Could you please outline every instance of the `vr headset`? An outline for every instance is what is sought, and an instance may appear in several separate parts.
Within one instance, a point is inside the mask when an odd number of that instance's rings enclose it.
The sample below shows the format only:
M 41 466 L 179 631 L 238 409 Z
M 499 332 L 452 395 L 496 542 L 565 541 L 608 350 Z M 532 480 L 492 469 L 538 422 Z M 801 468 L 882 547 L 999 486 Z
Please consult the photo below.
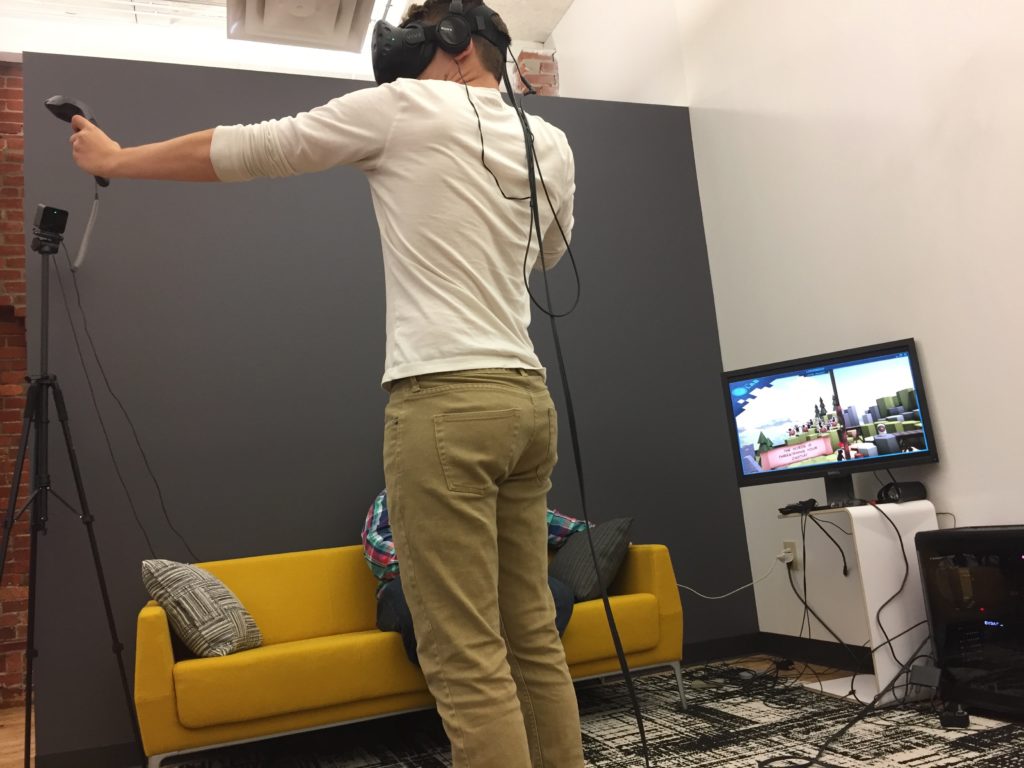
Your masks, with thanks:
M 494 20 L 497 13 L 483 4 L 469 11 L 464 11 L 462 0 L 452 0 L 448 15 L 435 24 L 425 24 L 420 21 L 410 21 L 396 27 L 383 20 L 376 23 L 371 44 L 373 71 L 378 84 L 390 83 L 401 77 L 416 78 L 423 72 L 433 58 L 438 48 L 452 55 L 457 55 L 468 47 L 473 35 L 478 35 L 493 44 L 505 55 L 511 42 L 509 35 L 499 30 Z

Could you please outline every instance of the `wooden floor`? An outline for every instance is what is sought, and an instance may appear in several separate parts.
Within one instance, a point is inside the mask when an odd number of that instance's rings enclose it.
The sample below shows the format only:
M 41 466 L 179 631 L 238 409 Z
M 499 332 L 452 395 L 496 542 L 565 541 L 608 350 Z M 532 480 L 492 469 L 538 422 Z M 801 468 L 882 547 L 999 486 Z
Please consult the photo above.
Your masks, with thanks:
M 0 709 L 0 768 L 24 768 L 24 709 L 21 705 L 13 708 Z M 33 759 L 34 757 L 34 743 L 33 745 Z
M 780 678 L 791 680 L 799 680 L 803 682 L 815 682 L 848 677 L 853 673 L 848 671 L 800 662 L 794 662 L 794 668 L 780 672 Z M 715 663 L 721 663 L 740 666 L 756 671 L 764 671 L 771 668 L 777 656 L 758 655 Z
M 14 708 L 0 709 L 0 768 L 24 768 L 24 708 L 19 706 Z M 792 670 L 782 673 L 783 677 L 787 679 L 815 680 L 819 679 L 824 680 L 847 676 L 847 672 L 826 669 L 800 663 L 795 664 Z M 758 671 L 769 669 L 773 661 L 767 656 L 754 656 L 729 661 L 724 663 L 734 664 Z

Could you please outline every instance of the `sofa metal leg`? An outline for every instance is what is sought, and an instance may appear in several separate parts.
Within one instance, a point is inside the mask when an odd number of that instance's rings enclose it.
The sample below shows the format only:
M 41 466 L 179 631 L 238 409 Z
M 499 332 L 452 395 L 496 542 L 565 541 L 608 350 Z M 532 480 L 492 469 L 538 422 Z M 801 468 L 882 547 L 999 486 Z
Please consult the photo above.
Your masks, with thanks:
M 674 671 L 680 696 L 681 704 L 683 711 L 687 710 L 687 704 L 683 679 L 681 672 L 681 667 L 680 662 L 677 661 L 670 664 Z

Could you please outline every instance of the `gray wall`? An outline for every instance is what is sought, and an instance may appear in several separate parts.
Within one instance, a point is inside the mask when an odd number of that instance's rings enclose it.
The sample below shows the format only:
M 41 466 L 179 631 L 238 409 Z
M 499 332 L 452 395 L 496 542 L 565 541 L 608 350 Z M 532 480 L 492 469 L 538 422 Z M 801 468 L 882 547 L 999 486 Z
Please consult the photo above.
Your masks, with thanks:
M 383 362 L 383 278 L 375 223 L 364 177 L 348 168 L 296 179 L 229 186 L 117 181 L 105 193 L 88 261 L 77 277 L 89 326 L 110 382 L 134 421 L 174 522 L 203 560 L 356 543 L 365 509 L 382 484 L 380 426 L 385 397 L 378 384 Z M 575 149 L 578 171 L 576 251 L 584 293 L 578 311 L 559 324 L 579 419 L 592 519 L 635 516 L 635 540 L 668 544 L 681 581 L 721 592 L 748 579 L 749 566 L 717 382 L 721 363 L 686 109 L 564 100 L 534 100 L 528 106 L 564 128 Z M 93 185 L 70 161 L 67 126 L 48 115 L 41 102 L 56 92 L 86 100 L 117 141 L 130 146 L 224 123 L 247 122 L 298 112 L 365 83 L 249 72 L 47 55 L 26 55 L 26 210 L 30 221 L 38 202 L 70 210 L 67 241 L 74 253 L 87 218 Z M 54 503 L 49 534 L 41 540 L 38 591 L 38 750 L 42 757 L 126 742 L 130 736 L 84 528 Z M 51 366 L 63 385 L 130 674 L 135 615 L 145 599 L 138 562 L 150 555 L 113 468 L 85 382 L 56 280 L 51 291 Z M 165 520 L 128 427 L 87 354 L 98 401 L 130 492 L 159 557 L 189 559 Z M 753 633 L 757 624 L 749 595 L 718 603 L 686 603 L 686 643 Z M 569 513 L 580 513 L 564 407 L 560 458 L 550 503 Z M 547 320 L 535 312 L 534 336 L 559 403 L 563 402 Z M 30 345 L 37 360 L 40 303 L 38 257 L 30 263 Z M 53 443 L 54 485 L 66 499 L 74 495 L 61 444 Z M 572 298 L 569 264 L 552 276 L 558 306 Z M 73 286 L 62 258 L 61 274 L 69 295 Z M 82 329 L 74 298 L 70 310 Z

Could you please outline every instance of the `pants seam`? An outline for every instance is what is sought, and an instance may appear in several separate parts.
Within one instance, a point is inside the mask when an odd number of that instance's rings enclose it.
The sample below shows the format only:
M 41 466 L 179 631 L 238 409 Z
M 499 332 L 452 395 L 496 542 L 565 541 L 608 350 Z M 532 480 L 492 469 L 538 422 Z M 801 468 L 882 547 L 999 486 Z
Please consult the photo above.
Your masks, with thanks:
M 541 764 L 533 768 L 541 768 L 545 763 L 539 729 L 537 725 L 535 709 L 529 687 L 521 667 L 510 636 L 506 631 L 505 636 L 508 647 L 508 660 L 513 672 L 517 688 L 519 688 L 519 682 L 522 681 L 521 691 L 529 710 L 530 723 L 526 726 L 531 729 L 534 737 L 533 741 L 536 745 Z

